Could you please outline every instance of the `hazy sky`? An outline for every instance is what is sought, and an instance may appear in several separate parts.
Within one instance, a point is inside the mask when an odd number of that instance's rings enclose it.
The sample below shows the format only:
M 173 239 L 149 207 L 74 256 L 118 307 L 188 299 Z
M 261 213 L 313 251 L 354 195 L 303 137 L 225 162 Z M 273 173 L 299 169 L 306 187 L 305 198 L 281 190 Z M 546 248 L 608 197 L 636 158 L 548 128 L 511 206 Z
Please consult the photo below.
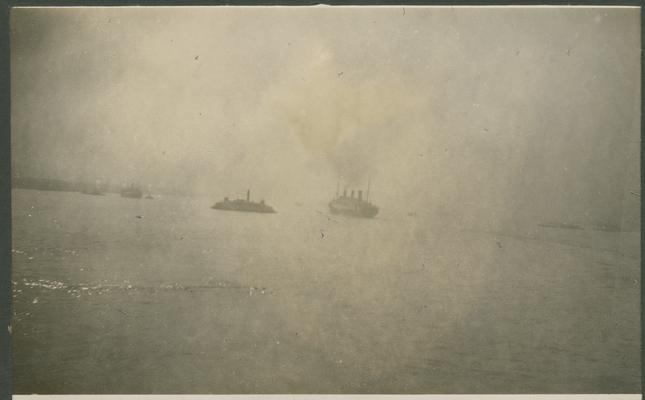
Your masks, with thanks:
M 13 9 L 11 19 L 12 45 L 12 138 L 14 175 L 46 177 L 173 187 L 218 196 L 239 194 L 249 187 L 270 202 L 328 199 L 335 191 L 337 177 L 342 175 L 349 185 L 364 185 L 371 175 L 374 200 L 389 207 L 405 201 L 406 206 L 482 218 L 527 218 L 578 221 L 591 218 L 619 222 L 638 217 L 639 199 L 629 191 L 639 192 L 640 88 L 640 12 L 634 8 L 278 8 L 147 8 L 87 8 Z

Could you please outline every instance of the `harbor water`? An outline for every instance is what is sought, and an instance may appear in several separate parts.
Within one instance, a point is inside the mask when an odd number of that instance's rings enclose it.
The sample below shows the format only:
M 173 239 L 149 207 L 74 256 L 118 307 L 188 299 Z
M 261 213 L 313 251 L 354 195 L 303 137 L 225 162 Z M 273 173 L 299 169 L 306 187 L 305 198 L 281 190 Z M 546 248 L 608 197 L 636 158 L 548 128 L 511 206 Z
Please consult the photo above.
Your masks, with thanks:
M 236 213 L 210 209 L 213 198 L 156 196 L 154 200 L 128 199 L 112 193 L 103 196 L 15 189 L 13 193 L 12 337 L 14 393 L 66 394 L 79 393 L 615 393 L 640 393 L 640 238 L 638 232 L 613 232 L 533 226 L 526 232 L 439 223 L 430 215 L 400 213 L 383 208 L 377 218 L 363 219 L 328 215 L 324 198 L 319 204 L 274 204 L 278 214 Z

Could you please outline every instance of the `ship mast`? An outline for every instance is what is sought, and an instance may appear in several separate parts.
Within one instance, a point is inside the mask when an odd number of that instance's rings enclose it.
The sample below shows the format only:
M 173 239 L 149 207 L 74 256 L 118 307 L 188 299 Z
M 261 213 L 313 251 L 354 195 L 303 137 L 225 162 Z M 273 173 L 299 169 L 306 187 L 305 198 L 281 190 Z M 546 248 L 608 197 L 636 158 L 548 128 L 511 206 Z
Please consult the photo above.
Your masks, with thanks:
M 366 196 L 366 200 L 369 204 L 370 185 L 371 179 L 372 178 L 368 176 L 368 183 Z

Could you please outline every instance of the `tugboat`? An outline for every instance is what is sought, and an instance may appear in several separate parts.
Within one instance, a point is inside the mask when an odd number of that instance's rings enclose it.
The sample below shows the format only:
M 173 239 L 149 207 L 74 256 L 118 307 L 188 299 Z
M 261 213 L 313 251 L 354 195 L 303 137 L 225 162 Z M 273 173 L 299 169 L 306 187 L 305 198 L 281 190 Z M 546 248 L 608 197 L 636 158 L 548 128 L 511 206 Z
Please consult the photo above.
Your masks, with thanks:
M 143 193 L 140 188 L 139 188 L 133 184 L 130 184 L 130 186 L 122 189 L 121 192 L 121 197 L 140 199 L 143 195 Z
M 271 206 L 266 205 L 264 200 L 261 200 L 259 203 L 250 201 L 250 190 L 247 190 L 246 200 L 242 199 L 236 199 L 231 201 L 228 197 L 225 197 L 223 201 L 218 202 L 211 207 L 213 209 L 229 211 L 251 212 L 262 213 L 277 213 Z
M 342 196 L 339 195 L 338 186 L 336 196 L 329 204 L 329 207 L 332 214 L 338 214 L 355 217 L 372 218 L 378 214 L 379 208 L 369 201 L 369 182 L 368 184 L 367 195 L 364 201 L 362 194 L 363 194 L 362 190 L 357 190 L 357 197 L 355 197 L 355 191 L 351 189 L 351 195 L 347 196 L 347 189 L 344 190 Z

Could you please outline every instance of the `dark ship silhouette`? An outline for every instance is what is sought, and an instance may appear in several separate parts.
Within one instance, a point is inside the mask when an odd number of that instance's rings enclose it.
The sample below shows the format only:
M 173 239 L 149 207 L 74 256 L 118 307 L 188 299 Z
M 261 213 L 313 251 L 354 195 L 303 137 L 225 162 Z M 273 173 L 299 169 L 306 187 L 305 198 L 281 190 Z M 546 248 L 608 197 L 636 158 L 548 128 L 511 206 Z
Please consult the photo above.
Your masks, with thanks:
M 231 201 L 227 196 L 224 200 L 213 205 L 211 208 L 214 209 L 229 211 L 254 212 L 259 213 L 274 213 L 276 212 L 272 207 L 265 204 L 264 200 L 261 200 L 259 203 L 250 201 L 250 190 L 247 190 L 246 200 L 242 199 L 236 199 Z
M 126 187 L 121 190 L 121 197 L 140 199 L 143 195 L 143 194 L 142 190 L 133 184 L 130 184 L 130 186 Z
M 85 186 L 81 191 L 82 194 L 94 195 L 98 195 L 100 196 L 105 194 L 100 190 L 98 186 L 91 186 L 93 187 Z
M 351 195 L 347 197 L 347 189 L 344 190 L 342 197 L 338 194 L 338 186 L 336 196 L 329 204 L 329 207 L 332 214 L 338 214 L 355 217 L 371 218 L 378 214 L 379 208 L 369 201 L 369 182 L 368 184 L 367 195 L 364 201 L 362 194 L 363 194 L 362 190 L 358 190 L 356 198 L 355 195 L 355 191 L 351 189 Z
M 148 185 L 148 188 L 146 196 L 145 195 L 144 199 L 154 199 L 153 195 L 152 197 L 151 189 L 151 185 Z

